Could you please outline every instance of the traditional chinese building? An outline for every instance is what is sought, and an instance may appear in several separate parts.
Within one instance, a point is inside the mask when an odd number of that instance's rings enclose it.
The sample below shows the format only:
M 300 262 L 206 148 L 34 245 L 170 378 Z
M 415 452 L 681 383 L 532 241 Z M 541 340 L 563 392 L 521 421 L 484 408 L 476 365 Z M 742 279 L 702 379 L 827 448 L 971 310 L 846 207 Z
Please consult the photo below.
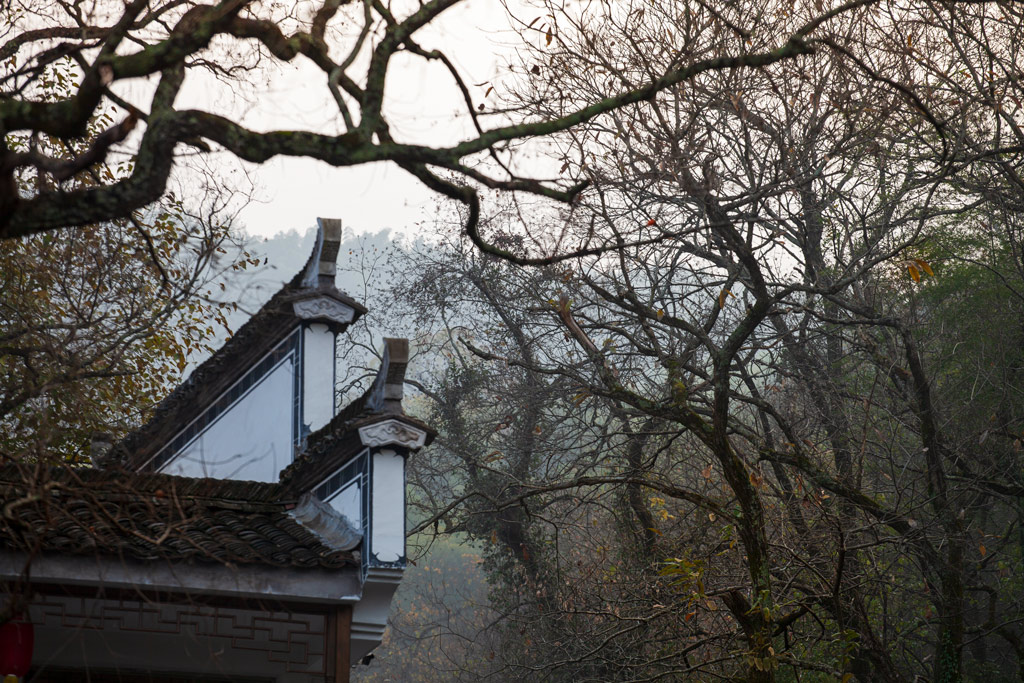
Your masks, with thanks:
M 0 499 L 7 507 L 0 531 L 0 579 L 8 600 L 35 630 L 29 681 L 230 681 L 296 683 L 349 680 L 349 668 L 381 642 L 392 597 L 405 569 L 405 461 L 433 436 L 428 427 L 403 413 L 402 402 L 408 347 L 406 340 L 388 339 L 375 381 L 363 395 L 337 411 L 335 394 L 336 340 L 366 309 L 335 287 L 335 263 L 341 240 L 340 222 L 321 219 L 316 245 L 307 265 L 158 407 L 153 420 L 110 449 L 98 444 L 93 468 L 46 468 L 23 464 L 0 467 Z

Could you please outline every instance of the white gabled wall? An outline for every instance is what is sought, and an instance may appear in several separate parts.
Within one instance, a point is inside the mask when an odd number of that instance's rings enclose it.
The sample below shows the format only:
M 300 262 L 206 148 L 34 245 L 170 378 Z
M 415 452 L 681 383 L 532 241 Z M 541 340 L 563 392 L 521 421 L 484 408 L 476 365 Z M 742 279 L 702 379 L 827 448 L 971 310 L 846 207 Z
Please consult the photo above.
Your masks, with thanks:
M 302 336 L 298 360 L 289 355 L 263 377 L 247 392 L 228 407 L 197 436 L 159 467 L 161 472 L 185 476 L 260 481 L 277 481 L 281 470 L 293 462 L 295 444 L 300 435 L 295 434 L 296 405 L 301 405 L 298 427 L 305 425 L 311 433 L 329 423 L 335 413 L 335 335 L 326 324 L 310 323 L 296 331 Z M 295 366 L 301 374 L 301 404 L 296 393 Z
M 368 524 L 369 538 L 364 540 L 364 552 L 368 548 L 370 556 L 364 559 L 365 572 L 362 597 L 353 607 L 351 630 L 351 659 L 356 662 L 379 645 L 384 635 L 393 597 L 404 573 L 405 555 L 405 458 L 391 448 L 372 449 L 369 486 L 371 493 L 370 518 Z
M 314 323 L 307 326 L 304 331 L 302 367 L 303 377 L 303 411 L 302 422 L 308 426 L 311 432 L 319 429 L 328 423 L 334 415 L 335 401 L 334 391 L 335 365 L 335 335 L 325 324 Z
M 398 561 L 405 557 L 405 491 L 404 458 L 393 450 L 386 448 L 373 453 L 373 459 L 371 484 L 372 488 L 371 547 L 377 561 L 389 563 Z
M 293 461 L 293 418 L 294 375 L 291 357 L 286 357 L 254 386 L 221 414 L 199 435 L 188 444 L 160 470 L 166 473 L 185 476 L 258 481 L 277 481 L 281 470 Z
M 368 538 L 364 542 L 364 548 L 368 547 L 370 556 L 363 559 L 365 571 L 362 599 L 353 606 L 351 640 L 351 661 L 357 661 L 380 643 L 385 631 L 392 598 L 404 572 L 405 556 L 405 458 L 397 451 L 416 451 L 425 444 L 426 432 L 399 419 L 392 418 L 373 423 L 359 428 L 360 440 L 370 451 L 371 460 L 369 489 L 371 493 L 370 518 L 368 522 Z
M 385 633 L 392 600 L 404 573 L 403 568 L 391 568 L 371 567 L 366 570 L 361 599 L 353 605 L 351 628 L 351 643 L 350 656 L 352 662 L 357 662 L 379 645 Z

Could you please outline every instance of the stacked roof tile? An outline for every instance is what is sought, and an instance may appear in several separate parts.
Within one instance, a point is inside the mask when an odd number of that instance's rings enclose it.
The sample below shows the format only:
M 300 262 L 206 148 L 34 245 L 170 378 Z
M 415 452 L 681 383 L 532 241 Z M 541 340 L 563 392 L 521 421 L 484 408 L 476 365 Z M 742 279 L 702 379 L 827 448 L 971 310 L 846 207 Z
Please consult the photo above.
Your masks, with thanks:
M 144 561 L 163 560 L 265 565 L 281 567 L 337 569 L 359 565 L 357 551 L 328 544 L 321 535 L 306 527 L 292 511 L 296 503 L 279 484 L 211 479 L 196 479 L 161 474 L 89 469 L 45 468 L 10 465 L 0 467 L 0 500 L 6 501 L 0 524 L 0 547 L 25 551 L 114 556 Z

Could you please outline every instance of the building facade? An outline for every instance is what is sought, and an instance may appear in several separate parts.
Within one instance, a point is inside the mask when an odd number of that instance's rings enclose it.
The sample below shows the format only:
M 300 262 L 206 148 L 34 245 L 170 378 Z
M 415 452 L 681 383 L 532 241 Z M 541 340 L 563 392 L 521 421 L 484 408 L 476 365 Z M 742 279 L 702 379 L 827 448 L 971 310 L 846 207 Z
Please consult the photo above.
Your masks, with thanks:
M 400 339 L 386 339 L 376 379 L 363 395 L 338 410 L 335 397 L 336 341 L 366 310 L 333 284 L 342 228 L 337 220 L 320 220 L 317 242 L 306 266 L 158 407 L 151 421 L 112 447 L 97 441 L 92 468 L 46 468 L 23 463 L 0 467 L 0 497 L 19 503 L 0 530 L 0 575 L 9 612 L 34 631 L 30 681 L 259 681 L 287 683 L 348 680 L 349 669 L 381 642 L 393 596 L 406 566 L 405 461 L 432 438 L 431 429 L 403 413 L 402 402 L 408 343 Z

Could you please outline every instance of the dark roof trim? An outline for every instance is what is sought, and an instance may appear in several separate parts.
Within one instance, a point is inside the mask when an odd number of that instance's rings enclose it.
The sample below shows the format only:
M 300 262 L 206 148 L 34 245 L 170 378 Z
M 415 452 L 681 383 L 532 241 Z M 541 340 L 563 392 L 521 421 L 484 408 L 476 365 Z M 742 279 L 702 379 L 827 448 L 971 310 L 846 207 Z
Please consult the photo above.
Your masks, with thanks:
M 283 504 L 291 504 L 297 499 L 278 483 L 206 478 L 194 478 L 151 472 L 147 473 L 127 472 L 123 470 L 102 470 L 85 467 L 38 467 L 26 464 L 7 464 L 0 467 L 0 487 L 78 489 L 96 492 L 102 491 L 104 496 L 113 499 L 120 495 L 133 498 L 155 497 L 160 498 L 176 496 L 182 499 L 236 510 L 240 505 L 255 510 L 267 507 L 277 509 Z
M 378 414 L 361 414 L 346 416 L 338 415 L 344 419 L 336 423 L 332 423 L 312 435 L 305 451 L 280 473 L 280 484 L 295 495 L 312 490 L 328 476 L 342 467 L 366 447 L 361 438 L 360 429 L 381 422 L 399 421 L 426 433 L 425 446 L 432 441 L 436 432 L 423 422 L 409 416 L 382 413 Z M 333 425 L 336 429 L 327 431 Z
M 342 225 L 340 219 L 317 218 L 318 228 L 316 241 L 313 252 L 303 272 L 302 284 L 303 288 L 314 288 L 325 285 L 333 286 L 336 274 L 336 261 L 342 238 Z
M 374 382 L 366 396 L 365 403 L 367 412 L 377 413 L 403 414 L 402 401 L 404 393 L 404 380 L 409 359 L 409 343 L 407 339 L 401 338 L 385 338 L 381 364 Z
M 22 552 L 0 552 L 0 580 L 14 581 L 20 579 L 22 570 L 31 562 L 31 580 L 33 584 L 59 585 L 63 587 L 102 587 L 103 591 L 123 591 L 145 596 L 157 593 L 183 596 L 219 596 L 239 601 L 259 600 L 299 604 L 324 604 L 355 603 L 361 598 L 362 586 L 357 565 L 341 571 L 318 568 L 306 568 L 199 564 L 185 565 L 167 562 L 140 562 L 127 558 L 97 556 L 83 562 L 81 557 L 50 553 L 46 553 L 30 558 Z

